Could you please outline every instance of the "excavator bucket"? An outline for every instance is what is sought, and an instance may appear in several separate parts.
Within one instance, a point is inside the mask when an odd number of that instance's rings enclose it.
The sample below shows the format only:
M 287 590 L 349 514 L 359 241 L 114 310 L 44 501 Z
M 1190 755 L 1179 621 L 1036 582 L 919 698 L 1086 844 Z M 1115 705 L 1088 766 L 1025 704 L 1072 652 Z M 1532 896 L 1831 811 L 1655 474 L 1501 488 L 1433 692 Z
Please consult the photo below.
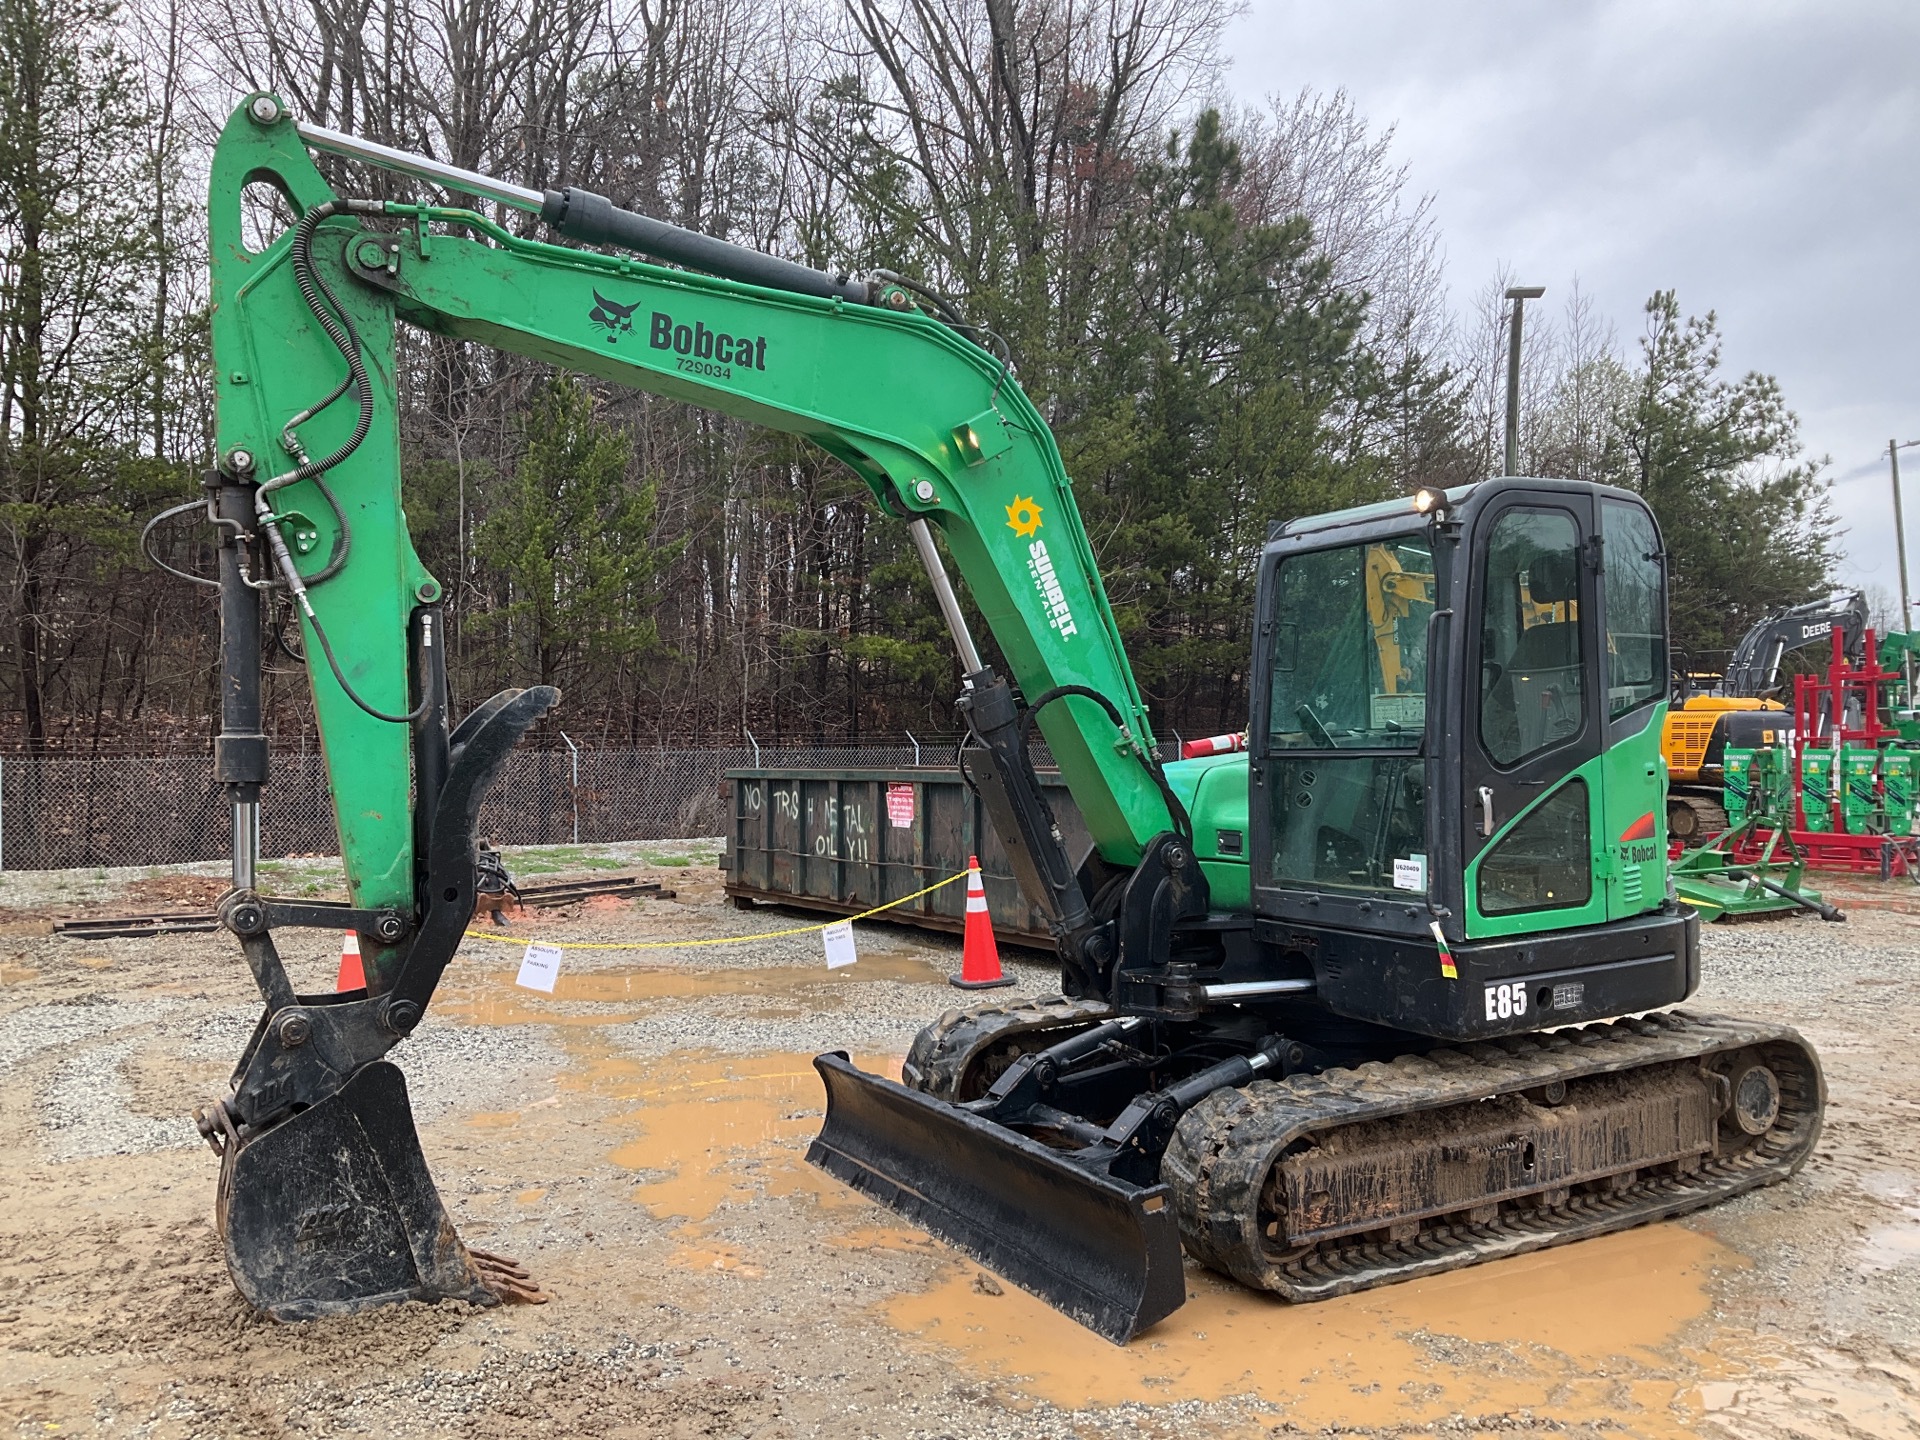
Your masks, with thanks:
M 455 1232 L 429 1174 L 414 1126 L 404 1078 L 395 1065 L 380 1060 L 359 1068 L 340 1090 L 254 1135 L 224 1139 L 217 1214 L 232 1279 L 246 1300 L 281 1321 L 348 1313 L 406 1299 L 460 1299 L 485 1306 L 497 1302 L 514 1278 L 510 1263 L 464 1249 Z
M 1072 1163 L 1060 1153 L 975 1113 L 856 1069 L 842 1052 L 815 1057 L 828 1096 L 825 1120 L 806 1157 L 811 1163 L 949 1243 L 1111 1341 L 1122 1343 L 1185 1303 L 1185 1288 L 1177 1224 L 1166 1186 L 1139 1187 Z

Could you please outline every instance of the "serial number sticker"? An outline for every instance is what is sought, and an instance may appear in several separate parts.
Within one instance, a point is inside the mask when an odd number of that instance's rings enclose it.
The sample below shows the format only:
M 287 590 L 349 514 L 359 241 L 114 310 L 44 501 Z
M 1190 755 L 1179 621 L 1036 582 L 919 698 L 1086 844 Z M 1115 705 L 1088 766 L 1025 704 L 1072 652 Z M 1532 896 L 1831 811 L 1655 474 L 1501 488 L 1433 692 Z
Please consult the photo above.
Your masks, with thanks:
M 1518 1018 L 1527 1014 L 1528 1002 L 1528 987 L 1526 981 L 1488 983 L 1484 988 L 1485 1018 L 1488 1022 Z
M 1584 982 L 1571 982 L 1555 984 L 1552 993 L 1552 1006 L 1556 1009 L 1570 1009 L 1577 1008 L 1582 1004 L 1584 996 Z

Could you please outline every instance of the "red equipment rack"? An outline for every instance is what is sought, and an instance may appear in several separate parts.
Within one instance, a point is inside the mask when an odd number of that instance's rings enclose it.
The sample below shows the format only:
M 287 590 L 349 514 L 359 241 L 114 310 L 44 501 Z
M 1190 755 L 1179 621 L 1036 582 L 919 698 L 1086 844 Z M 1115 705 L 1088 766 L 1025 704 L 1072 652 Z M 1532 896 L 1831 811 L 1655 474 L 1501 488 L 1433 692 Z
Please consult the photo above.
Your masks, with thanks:
M 1901 679 L 1900 673 L 1880 668 L 1876 632 L 1865 631 L 1863 662 L 1857 669 L 1845 663 L 1841 633 L 1835 629 L 1827 674 L 1794 676 L 1794 722 L 1791 770 L 1794 826 L 1790 836 L 1806 852 L 1811 868 L 1886 876 L 1906 875 L 1916 862 L 1913 838 L 1844 832 L 1839 752 L 1846 745 L 1877 749 L 1897 732 L 1880 722 L 1884 687 Z M 1803 805 L 1802 760 L 1809 747 L 1817 745 L 1835 751 L 1834 782 L 1830 788 L 1830 830 L 1808 831 Z M 1849 710 L 1863 721 L 1857 726 L 1848 724 Z

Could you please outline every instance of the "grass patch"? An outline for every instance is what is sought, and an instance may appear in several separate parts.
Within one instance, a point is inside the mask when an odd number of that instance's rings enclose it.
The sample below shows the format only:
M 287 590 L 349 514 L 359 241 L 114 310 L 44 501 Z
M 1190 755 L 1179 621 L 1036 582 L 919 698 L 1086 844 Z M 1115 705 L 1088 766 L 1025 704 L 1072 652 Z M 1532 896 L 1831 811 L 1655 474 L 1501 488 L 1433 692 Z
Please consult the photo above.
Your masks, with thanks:
M 685 856 L 659 855 L 643 852 L 643 859 L 646 863 L 659 867 L 676 868 L 689 866 L 694 862 Z

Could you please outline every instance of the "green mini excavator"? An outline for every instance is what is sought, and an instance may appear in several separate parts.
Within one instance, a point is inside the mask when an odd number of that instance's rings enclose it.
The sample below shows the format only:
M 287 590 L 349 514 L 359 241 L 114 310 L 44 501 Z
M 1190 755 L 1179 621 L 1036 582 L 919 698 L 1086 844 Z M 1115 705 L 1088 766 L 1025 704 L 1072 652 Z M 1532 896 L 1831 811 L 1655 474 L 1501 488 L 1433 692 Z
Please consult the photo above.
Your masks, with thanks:
M 828 1110 L 810 1159 L 1116 1341 L 1183 1302 L 1183 1253 L 1252 1285 L 1307 1300 L 1589 1236 L 1705 1205 L 1794 1172 L 1818 1136 L 1824 1087 L 1813 1052 L 1779 1024 L 1669 1011 L 1698 984 L 1698 923 L 1671 898 L 1659 747 L 1667 679 L 1664 550 L 1652 515 L 1635 495 L 1588 484 L 1508 477 L 1277 526 L 1260 557 L 1246 751 L 1163 766 L 1051 433 L 985 335 L 924 287 L 890 274 L 833 276 L 657 222 L 579 188 L 535 192 L 301 122 L 263 93 L 243 102 L 219 138 L 210 179 L 218 453 L 198 509 L 217 527 L 225 702 L 215 764 L 233 807 L 233 886 L 220 911 L 250 963 L 265 1005 L 226 1097 L 200 1114 L 221 1163 L 218 1214 L 234 1281 L 255 1305 L 286 1319 L 406 1298 L 512 1299 L 529 1285 L 511 1263 L 461 1246 L 427 1172 L 392 1049 L 417 1028 L 474 907 L 476 808 L 501 758 L 559 697 L 545 686 L 506 692 L 449 724 L 440 586 L 413 553 L 400 503 L 395 326 L 487 344 L 807 437 L 850 466 L 913 538 L 963 662 L 964 769 L 1058 944 L 1060 996 L 950 1012 L 918 1036 L 898 1084 L 821 1055 Z M 263 612 L 282 605 L 298 620 L 339 827 L 350 899 L 334 906 L 262 895 L 256 875 L 259 794 L 270 778 L 259 686 Z M 534 214 L 567 246 L 527 238 L 472 209 L 343 197 L 321 177 L 316 150 Z M 297 994 L 274 937 L 299 925 L 360 932 L 367 986 L 345 994 Z M 1076 864 L 1047 808 L 1030 756 L 1044 737 L 1093 840 Z M 275 189 L 295 217 L 284 234 L 249 244 L 241 192 L 260 183 Z M 949 583 L 958 569 L 998 650 L 985 656 Z

